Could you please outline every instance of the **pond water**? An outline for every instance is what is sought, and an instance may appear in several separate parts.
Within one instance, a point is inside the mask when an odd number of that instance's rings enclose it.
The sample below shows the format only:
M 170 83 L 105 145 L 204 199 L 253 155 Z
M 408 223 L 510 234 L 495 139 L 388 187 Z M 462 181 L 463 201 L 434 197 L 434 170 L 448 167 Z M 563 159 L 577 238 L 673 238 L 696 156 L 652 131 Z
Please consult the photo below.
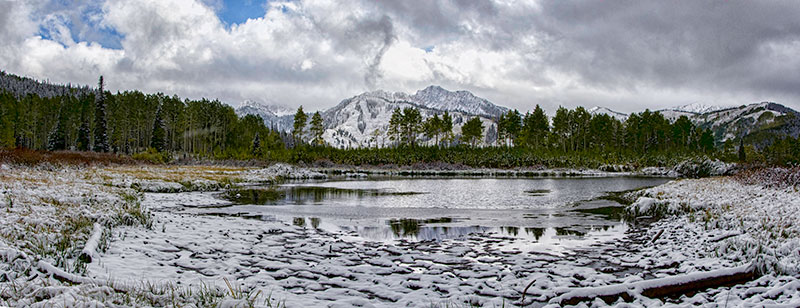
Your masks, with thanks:
M 637 177 L 575 178 L 379 178 L 337 179 L 318 182 L 300 182 L 271 187 L 253 187 L 230 192 L 225 196 L 240 205 L 215 208 L 195 209 L 199 214 L 232 215 L 269 220 L 279 220 L 299 226 L 349 234 L 354 237 L 375 241 L 409 240 L 414 241 L 437 240 L 475 235 L 527 239 L 528 246 L 561 246 L 580 245 L 621 236 L 627 228 L 617 215 L 620 203 L 597 199 L 610 193 L 663 184 L 670 179 Z

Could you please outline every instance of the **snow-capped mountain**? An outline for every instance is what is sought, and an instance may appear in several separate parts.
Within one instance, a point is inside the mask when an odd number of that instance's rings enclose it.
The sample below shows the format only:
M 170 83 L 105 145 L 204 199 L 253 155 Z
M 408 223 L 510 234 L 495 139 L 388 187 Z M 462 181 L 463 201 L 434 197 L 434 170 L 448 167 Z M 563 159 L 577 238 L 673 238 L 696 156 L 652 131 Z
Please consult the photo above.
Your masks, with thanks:
M 628 116 L 628 114 L 616 111 L 613 110 L 606 107 L 596 106 L 587 110 L 590 114 L 594 115 L 601 114 L 606 114 L 617 119 L 621 121 L 623 121 L 627 120 Z
M 466 114 L 478 115 L 488 117 L 498 117 L 509 109 L 494 104 L 483 98 L 478 97 L 467 91 L 448 91 L 439 86 L 433 85 L 418 91 L 409 99 L 418 105 L 433 109 L 452 112 L 457 111 Z
M 724 109 L 731 108 L 728 106 L 710 105 L 698 102 L 693 103 L 664 109 L 665 110 L 670 110 L 678 112 L 690 113 L 697 114 L 701 114 L 708 113 Z
M 742 136 L 749 142 L 758 145 L 776 136 L 789 136 L 796 138 L 800 132 L 800 113 L 788 107 L 772 102 L 763 102 L 747 105 L 717 110 L 696 115 L 689 118 L 698 126 L 711 129 L 714 133 L 716 141 L 721 142 Z
M 343 147 L 386 146 L 392 144 L 387 133 L 392 112 L 397 108 L 416 107 L 425 119 L 448 111 L 453 118 L 455 136 L 460 135 L 461 127 L 470 117 L 479 116 L 484 123 L 485 131 L 484 145 L 494 143 L 497 137 L 496 119 L 509 109 L 494 104 L 467 91 L 449 91 L 437 86 L 430 86 L 411 95 L 403 92 L 371 91 L 343 100 L 337 105 L 321 112 L 326 130 L 323 136 L 326 142 L 332 146 Z M 767 143 L 772 137 L 788 136 L 797 137 L 800 132 L 800 113 L 792 109 L 776 103 L 765 102 L 735 107 L 712 106 L 696 103 L 657 110 L 672 122 L 685 115 L 697 126 L 710 129 L 714 132 L 715 140 L 719 143 L 742 136 L 748 141 L 757 145 Z M 261 116 L 268 127 L 287 132 L 292 129 L 295 110 L 283 106 L 266 104 L 249 101 L 244 103 L 236 110 L 239 115 L 252 114 Z M 621 121 L 625 121 L 629 115 L 606 107 L 598 106 L 586 110 L 592 114 L 607 114 Z M 424 139 L 420 142 L 434 142 Z
M 420 111 L 424 119 L 449 112 L 454 124 L 453 132 L 456 136 L 460 135 L 461 126 L 471 117 L 479 116 L 484 123 L 485 131 L 485 143 L 493 143 L 497 137 L 497 130 L 493 120 L 509 109 L 494 104 L 467 91 L 449 91 L 437 86 L 430 86 L 411 95 L 403 92 L 390 92 L 379 90 L 365 93 L 343 100 L 337 105 L 321 112 L 326 130 L 322 137 L 328 144 L 338 147 L 388 146 L 391 142 L 387 134 L 389 122 L 392 112 L 398 108 L 414 107 Z M 246 102 L 235 111 L 240 115 L 252 114 L 261 116 L 268 127 L 273 127 L 282 131 L 291 131 L 295 110 L 253 102 Z M 434 142 L 423 138 L 422 142 Z
M 267 127 L 280 131 L 287 131 L 292 129 L 295 110 L 291 108 L 282 105 L 262 103 L 248 100 L 242 103 L 242 105 L 236 109 L 236 113 L 241 116 L 250 114 L 260 116 L 264 121 Z
M 327 110 L 322 113 L 326 129 L 324 140 L 335 147 L 388 146 L 391 142 L 387 133 L 392 112 L 398 108 L 402 109 L 408 107 L 417 108 L 424 119 L 443 114 L 446 111 L 450 113 L 454 126 L 453 131 L 454 135 L 460 135 L 461 127 L 468 119 L 474 116 L 479 116 L 484 123 L 485 131 L 485 143 L 493 143 L 496 139 L 496 128 L 492 119 L 508 109 L 493 104 L 466 91 L 451 92 L 438 87 L 428 87 L 414 95 L 398 92 L 393 93 L 384 91 L 367 92 L 342 101 L 336 106 Z
M 682 116 L 686 116 L 690 118 L 703 114 L 729 108 L 729 107 L 720 106 L 716 105 L 709 105 L 698 102 L 694 103 L 656 110 L 665 116 L 664 117 L 671 121 L 675 121 Z

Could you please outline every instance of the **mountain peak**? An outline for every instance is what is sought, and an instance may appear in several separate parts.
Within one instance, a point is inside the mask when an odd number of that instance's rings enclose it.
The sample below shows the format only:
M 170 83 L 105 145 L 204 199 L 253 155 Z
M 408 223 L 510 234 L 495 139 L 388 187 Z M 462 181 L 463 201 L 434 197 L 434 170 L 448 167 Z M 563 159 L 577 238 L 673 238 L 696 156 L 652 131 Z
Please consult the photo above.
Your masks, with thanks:
M 437 109 L 445 111 L 456 111 L 468 114 L 478 115 L 490 117 L 496 117 L 508 110 L 507 108 L 496 105 L 483 98 L 475 96 L 473 93 L 463 90 L 453 92 L 436 85 L 431 85 L 423 89 L 418 91 L 411 97 L 416 104 L 433 109 Z
M 621 121 L 625 121 L 628 117 L 628 114 L 616 111 L 606 107 L 596 106 L 587 110 L 590 114 L 594 115 L 599 114 L 606 114 L 617 119 Z
M 699 102 L 695 102 L 693 103 L 687 104 L 664 109 L 665 110 L 690 113 L 695 114 L 703 114 L 717 111 L 734 107 L 732 106 L 728 106 L 712 105 L 706 104 Z

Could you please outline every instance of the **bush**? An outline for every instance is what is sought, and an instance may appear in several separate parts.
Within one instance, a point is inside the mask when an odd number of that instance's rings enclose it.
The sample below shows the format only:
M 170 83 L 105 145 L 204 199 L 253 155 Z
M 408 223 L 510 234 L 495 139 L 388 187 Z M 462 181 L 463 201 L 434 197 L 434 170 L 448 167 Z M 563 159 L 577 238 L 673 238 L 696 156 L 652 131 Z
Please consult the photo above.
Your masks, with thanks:
M 164 164 L 168 163 L 173 159 L 169 153 L 156 151 L 154 148 L 150 148 L 145 152 L 135 154 L 131 157 L 135 160 L 144 161 L 155 164 Z

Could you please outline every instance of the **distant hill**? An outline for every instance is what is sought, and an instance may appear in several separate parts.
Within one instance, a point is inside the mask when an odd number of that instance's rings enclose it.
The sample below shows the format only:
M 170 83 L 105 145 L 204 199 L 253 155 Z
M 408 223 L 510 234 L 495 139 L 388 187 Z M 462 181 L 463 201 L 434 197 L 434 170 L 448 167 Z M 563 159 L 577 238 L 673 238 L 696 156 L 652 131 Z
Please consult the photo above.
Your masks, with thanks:
M 44 81 L 40 81 L 30 78 L 9 74 L 4 71 L 0 71 L 0 89 L 7 91 L 19 98 L 30 94 L 34 94 L 40 97 L 71 96 L 76 96 L 93 94 L 95 89 L 88 86 L 81 86 L 69 84 L 55 84 Z
M 800 113 L 794 109 L 772 102 L 764 102 L 734 107 L 726 107 L 706 105 L 696 103 L 692 104 L 656 110 L 669 120 L 674 121 L 683 116 L 688 117 L 695 125 L 712 130 L 717 144 L 721 144 L 727 141 L 743 136 L 746 142 L 761 147 L 770 143 L 773 138 L 787 136 L 795 138 L 800 134 Z M 605 107 L 595 107 L 588 110 L 591 114 L 609 114 L 623 121 L 627 118 L 627 114 L 615 111 Z

